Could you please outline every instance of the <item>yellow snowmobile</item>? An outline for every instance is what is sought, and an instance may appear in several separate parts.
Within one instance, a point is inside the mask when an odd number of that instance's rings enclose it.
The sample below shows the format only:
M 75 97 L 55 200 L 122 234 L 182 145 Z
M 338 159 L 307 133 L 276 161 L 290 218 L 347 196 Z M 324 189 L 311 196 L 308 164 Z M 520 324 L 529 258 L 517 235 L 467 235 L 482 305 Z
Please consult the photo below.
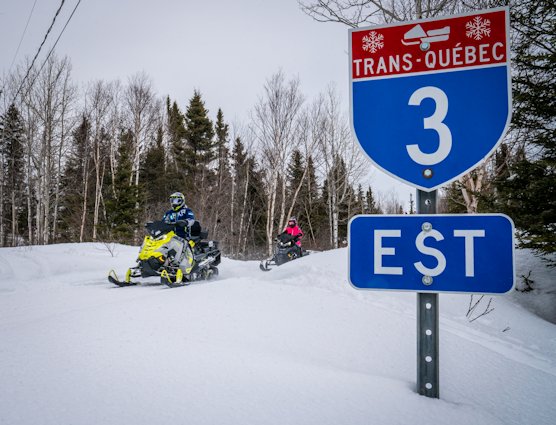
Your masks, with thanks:
M 217 241 L 207 241 L 208 232 L 203 232 L 197 220 L 191 227 L 188 238 L 184 239 L 176 236 L 175 226 L 186 226 L 185 221 L 172 224 L 162 221 L 148 222 L 145 226 L 148 233 L 145 237 L 137 259 L 137 265 L 127 270 L 124 280 L 120 280 L 113 269 L 109 272 L 108 281 L 122 287 L 136 285 L 140 282 L 134 279 L 156 276 L 160 276 L 160 282 L 171 287 L 184 286 L 196 280 L 207 280 L 218 274 L 218 265 L 221 260 L 221 255 Z

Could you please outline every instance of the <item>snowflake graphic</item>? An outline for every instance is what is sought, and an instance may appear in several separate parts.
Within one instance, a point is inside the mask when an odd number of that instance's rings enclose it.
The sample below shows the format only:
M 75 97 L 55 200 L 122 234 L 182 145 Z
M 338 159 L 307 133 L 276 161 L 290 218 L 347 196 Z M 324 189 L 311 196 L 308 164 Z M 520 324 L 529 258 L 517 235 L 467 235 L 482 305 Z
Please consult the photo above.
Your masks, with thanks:
M 370 31 L 368 35 L 364 36 L 362 40 L 363 44 L 362 49 L 371 53 L 376 53 L 380 49 L 384 48 L 384 35 L 378 33 L 374 31 Z
M 466 37 L 472 38 L 476 40 L 480 40 L 484 37 L 489 37 L 491 32 L 490 23 L 490 19 L 484 19 L 480 16 L 476 16 L 470 21 L 466 23 Z

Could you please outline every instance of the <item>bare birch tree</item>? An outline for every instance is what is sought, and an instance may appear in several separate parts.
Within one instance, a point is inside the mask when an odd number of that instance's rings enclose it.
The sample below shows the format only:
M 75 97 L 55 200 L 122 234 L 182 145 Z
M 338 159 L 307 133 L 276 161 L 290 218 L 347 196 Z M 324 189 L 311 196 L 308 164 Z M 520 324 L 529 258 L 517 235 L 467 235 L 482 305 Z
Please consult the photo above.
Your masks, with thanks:
M 130 185 L 138 186 L 139 184 L 141 154 L 145 151 L 148 143 L 153 140 L 157 122 L 157 110 L 161 107 L 155 98 L 150 78 L 144 73 L 138 73 L 130 78 L 124 94 L 123 111 L 123 117 L 126 127 L 132 132 L 134 143 L 133 164 Z M 136 222 L 135 239 L 137 243 L 137 224 Z M 137 202 L 136 209 L 139 207 Z
M 26 85 L 21 92 L 21 103 L 28 116 L 26 121 L 28 140 L 28 194 L 29 198 L 28 205 L 31 212 L 33 205 L 35 210 L 35 232 L 37 236 L 36 243 L 43 244 L 49 243 L 53 232 L 53 224 L 57 216 L 62 158 L 64 151 L 67 134 L 69 134 L 72 110 L 71 105 L 75 96 L 75 88 L 70 82 L 71 66 L 68 58 L 59 59 L 52 55 L 45 63 L 45 67 L 38 72 L 33 70 L 26 81 Z
M 303 186 L 307 186 L 307 181 L 310 168 L 313 164 L 309 161 L 310 158 L 314 159 L 319 157 L 318 150 L 318 138 L 312 137 L 311 126 L 312 111 L 309 107 L 300 113 L 298 127 L 296 148 L 302 153 L 305 160 L 303 164 L 303 173 L 301 178 L 295 187 L 292 187 L 292 195 L 288 202 L 290 206 L 286 215 L 286 217 L 291 217 L 293 213 L 293 210 L 297 203 L 300 192 Z
M 251 121 L 251 131 L 257 143 L 265 172 L 266 210 L 267 214 L 266 223 L 266 232 L 268 253 L 271 254 L 273 237 L 276 227 L 282 227 L 285 223 L 286 187 L 285 175 L 289 157 L 298 139 L 299 127 L 299 116 L 304 100 L 300 90 L 300 83 L 298 79 L 287 81 L 283 72 L 279 71 L 268 80 L 264 87 L 264 94 L 255 106 Z M 278 222 L 275 222 L 279 213 Z
M 112 118 L 111 113 L 114 109 L 114 103 L 117 102 L 117 83 L 114 82 L 108 83 L 99 80 L 90 84 L 86 91 L 85 96 L 87 115 L 91 124 L 91 135 L 93 147 L 93 155 L 92 155 L 95 177 L 95 193 L 93 217 L 92 239 L 96 242 L 98 235 L 98 230 L 100 210 L 106 168 L 105 153 L 109 150 L 110 132 L 109 134 Z
M 148 142 L 152 137 L 155 130 L 156 118 L 156 103 L 151 81 L 149 77 L 144 73 L 138 73 L 130 78 L 124 94 L 124 121 L 126 125 L 131 131 L 134 137 L 135 142 L 133 160 L 133 181 L 131 182 L 137 186 L 139 182 L 140 164 L 140 157 Z
M 356 145 L 351 135 L 346 116 L 342 112 L 338 95 L 334 87 L 329 85 L 328 91 L 317 100 L 314 119 L 313 136 L 317 141 L 320 152 L 321 168 L 326 185 L 331 247 L 338 248 L 339 244 L 338 228 L 340 221 L 340 205 L 346 201 L 352 187 L 361 177 L 367 165 L 360 150 Z

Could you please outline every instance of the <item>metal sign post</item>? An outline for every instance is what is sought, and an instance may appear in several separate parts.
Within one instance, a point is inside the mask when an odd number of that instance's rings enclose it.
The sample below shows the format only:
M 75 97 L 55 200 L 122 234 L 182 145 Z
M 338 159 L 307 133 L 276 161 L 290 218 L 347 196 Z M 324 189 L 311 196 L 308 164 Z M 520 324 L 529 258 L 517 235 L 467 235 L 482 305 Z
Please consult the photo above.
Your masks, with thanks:
M 438 295 L 443 292 L 477 294 L 503 294 L 512 291 L 515 283 L 514 238 L 514 225 L 510 218 L 502 214 L 436 214 L 437 192 L 417 191 L 418 215 L 359 215 L 352 218 L 348 226 L 349 281 L 357 289 L 412 291 L 417 292 L 417 393 L 434 398 L 439 398 L 439 314 Z
M 417 389 L 419 394 L 434 398 L 439 398 L 439 318 L 438 293 L 427 293 L 417 292 Z M 417 214 L 436 214 L 437 191 L 426 192 L 417 189 Z

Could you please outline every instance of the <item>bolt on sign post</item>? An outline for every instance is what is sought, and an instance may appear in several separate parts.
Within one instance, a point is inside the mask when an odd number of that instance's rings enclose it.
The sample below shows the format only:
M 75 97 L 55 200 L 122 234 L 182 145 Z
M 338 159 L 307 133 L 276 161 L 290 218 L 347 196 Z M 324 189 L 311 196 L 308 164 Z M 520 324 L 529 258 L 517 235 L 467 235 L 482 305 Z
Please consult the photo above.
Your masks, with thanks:
M 509 34 L 509 7 L 504 7 L 452 16 L 349 30 L 350 117 L 353 135 L 374 165 L 391 176 L 417 188 L 418 214 L 436 214 L 436 189 L 453 181 L 470 171 L 490 156 L 502 141 L 511 120 L 511 96 Z M 442 267 L 442 248 L 448 246 L 481 246 L 488 239 L 499 237 L 513 250 L 512 226 L 495 225 L 487 230 L 473 223 L 473 228 L 455 228 L 449 238 L 437 229 L 434 220 L 430 219 L 431 230 L 419 239 L 413 239 L 414 227 L 397 235 L 396 229 L 386 228 L 383 236 L 361 231 L 358 220 L 352 220 L 349 226 L 350 280 L 354 286 L 369 289 L 415 290 L 418 294 L 418 393 L 431 397 L 439 397 L 438 358 L 438 292 L 504 293 L 490 290 L 483 274 L 480 280 L 464 275 L 465 285 L 454 288 L 446 276 L 454 277 L 455 261 L 469 266 L 471 260 L 465 256 Z M 376 267 L 377 259 L 389 263 L 392 250 L 408 256 L 405 260 L 424 266 L 409 274 L 411 267 L 402 268 L 408 272 L 392 276 L 384 272 L 399 266 Z M 364 251 L 373 258 L 357 255 L 355 246 L 372 246 L 375 252 Z M 513 253 L 510 263 L 506 262 L 501 267 L 513 274 Z M 362 287 L 352 278 L 367 273 Z M 384 286 L 384 275 L 398 283 Z M 494 273 L 489 275 L 497 282 L 498 276 Z M 408 220 L 409 216 L 399 216 L 399 220 Z M 416 245 L 422 247 L 414 253 Z M 439 273 L 426 273 L 432 269 Z

